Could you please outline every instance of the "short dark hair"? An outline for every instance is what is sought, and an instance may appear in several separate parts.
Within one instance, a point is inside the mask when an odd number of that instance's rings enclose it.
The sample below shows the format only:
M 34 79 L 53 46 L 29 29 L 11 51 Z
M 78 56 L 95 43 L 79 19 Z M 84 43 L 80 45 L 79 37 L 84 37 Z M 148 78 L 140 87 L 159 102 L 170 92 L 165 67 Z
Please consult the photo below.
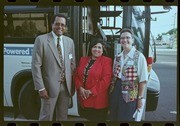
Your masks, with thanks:
M 133 30 L 132 30 L 129 28 L 123 28 L 120 32 L 120 37 L 121 35 L 121 34 L 125 32 L 129 32 L 131 34 L 132 38 L 134 37 L 134 33 Z
M 53 24 L 55 20 L 56 17 L 60 17 L 65 18 L 66 22 L 67 21 L 67 17 L 63 14 L 59 14 L 61 13 L 57 14 L 56 14 L 52 16 L 51 20 L 51 24 Z
M 102 45 L 103 51 L 103 55 L 106 55 L 107 53 L 107 51 L 105 45 L 106 45 L 102 38 L 95 38 L 97 37 L 93 38 L 91 42 L 90 43 L 89 47 L 88 56 L 89 56 L 93 55 L 91 53 L 91 49 L 92 51 L 93 46 L 99 43 L 103 44 Z

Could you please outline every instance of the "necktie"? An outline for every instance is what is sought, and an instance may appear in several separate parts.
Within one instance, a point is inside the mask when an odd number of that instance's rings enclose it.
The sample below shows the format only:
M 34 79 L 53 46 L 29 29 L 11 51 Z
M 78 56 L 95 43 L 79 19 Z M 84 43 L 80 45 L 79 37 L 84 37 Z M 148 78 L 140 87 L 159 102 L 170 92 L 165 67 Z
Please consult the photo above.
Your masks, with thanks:
M 65 77 L 65 72 L 63 59 L 62 50 L 60 44 L 60 39 L 58 36 L 57 41 L 57 47 L 59 55 L 60 62 L 61 66 L 61 74 L 60 72 L 61 83 L 60 81 L 61 84 L 64 83 Z

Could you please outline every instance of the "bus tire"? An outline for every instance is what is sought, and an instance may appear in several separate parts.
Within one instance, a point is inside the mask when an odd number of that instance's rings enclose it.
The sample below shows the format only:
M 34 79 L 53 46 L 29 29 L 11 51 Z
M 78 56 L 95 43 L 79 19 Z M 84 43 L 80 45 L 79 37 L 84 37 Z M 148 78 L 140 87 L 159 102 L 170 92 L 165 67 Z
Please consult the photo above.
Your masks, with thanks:
M 34 90 L 34 85 L 32 79 L 30 80 L 28 80 L 22 87 L 19 94 L 18 101 L 19 109 L 22 115 L 27 119 L 33 119 L 38 120 L 39 116 L 40 108 L 40 98 L 38 92 Z

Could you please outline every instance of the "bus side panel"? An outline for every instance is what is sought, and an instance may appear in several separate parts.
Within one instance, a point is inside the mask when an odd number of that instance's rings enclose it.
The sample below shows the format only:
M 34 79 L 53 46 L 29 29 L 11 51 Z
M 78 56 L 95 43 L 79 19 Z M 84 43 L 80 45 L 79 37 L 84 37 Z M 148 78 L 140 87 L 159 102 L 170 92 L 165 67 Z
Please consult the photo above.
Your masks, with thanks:
M 20 71 L 24 69 L 31 69 L 31 58 L 33 45 L 31 44 L 4 44 L 4 91 L 5 95 L 4 96 L 4 100 L 7 102 L 4 102 L 4 106 L 12 106 L 11 91 L 11 82 L 15 74 Z M 5 97 L 6 95 L 6 99 Z

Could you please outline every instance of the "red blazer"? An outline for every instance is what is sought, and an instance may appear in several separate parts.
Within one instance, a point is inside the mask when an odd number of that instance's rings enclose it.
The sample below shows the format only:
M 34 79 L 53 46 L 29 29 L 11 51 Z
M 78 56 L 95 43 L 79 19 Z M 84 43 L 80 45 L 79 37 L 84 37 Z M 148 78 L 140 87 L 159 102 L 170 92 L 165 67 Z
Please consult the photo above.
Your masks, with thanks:
M 83 86 L 83 76 L 84 70 L 87 64 L 91 57 L 82 57 L 80 60 L 79 66 L 77 68 L 74 75 L 74 80 L 77 91 L 81 86 L 85 88 L 85 89 L 89 89 L 93 94 L 88 98 L 84 100 L 78 95 L 79 97 L 80 103 L 82 107 L 92 108 L 99 109 L 108 107 L 109 103 L 108 104 L 109 99 L 108 98 L 108 90 L 112 76 L 112 60 L 109 58 L 104 56 L 100 56 L 102 57 L 97 58 L 94 64 L 89 71 L 85 86 L 84 84 Z

